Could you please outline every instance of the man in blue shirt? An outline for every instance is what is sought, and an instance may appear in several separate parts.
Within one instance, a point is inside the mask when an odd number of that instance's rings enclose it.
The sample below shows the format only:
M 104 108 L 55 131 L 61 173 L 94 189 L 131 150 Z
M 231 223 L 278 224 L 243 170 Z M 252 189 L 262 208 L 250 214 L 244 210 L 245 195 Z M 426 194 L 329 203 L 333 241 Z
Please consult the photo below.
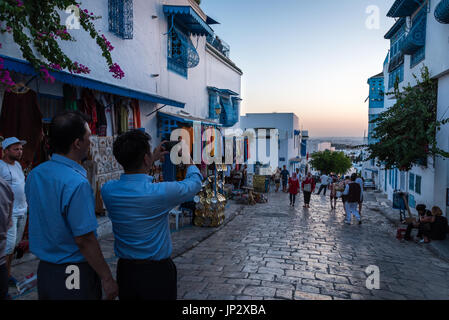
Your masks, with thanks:
M 92 189 L 86 177 L 86 171 L 79 163 L 88 156 L 91 133 L 87 123 L 81 114 L 73 112 L 69 112 L 56 116 L 51 122 L 49 135 L 52 154 L 51 160 L 40 165 L 31 172 L 26 183 L 25 190 L 30 212 L 29 229 L 30 251 L 40 259 L 37 275 L 38 279 L 38 294 L 40 300 L 101 300 L 103 287 L 107 299 L 115 299 L 118 294 L 118 287 L 100 249 L 96 236 L 97 222 L 95 212 L 95 204 Z
M 102 189 L 101 194 L 110 218 L 112 222 L 115 239 L 115 252 L 119 259 L 117 270 L 117 280 L 119 287 L 119 300 L 177 300 L 177 274 L 176 267 L 171 259 L 172 247 L 169 224 L 169 212 L 178 205 L 190 201 L 202 189 L 202 175 L 196 166 L 188 164 L 186 179 L 180 182 L 167 182 L 154 184 L 153 179 L 148 174 L 154 162 L 160 160 L 166 154 L 161 145 L 152 152 L 150 148 L 150 136 L 142 131 L 136 130 L 125 133 L 116 139 L 113 148 L 114 156 L 124 168 L 125 174 L 121 176 L 120 180 L 108 182 Z
M 287 170 L 285 165 L 284 164 L 283 169 L 281 172 L 282 180 L 283 192 L 287 192 L 287 187 L 288 181 L 290 174 L 288 170 Z

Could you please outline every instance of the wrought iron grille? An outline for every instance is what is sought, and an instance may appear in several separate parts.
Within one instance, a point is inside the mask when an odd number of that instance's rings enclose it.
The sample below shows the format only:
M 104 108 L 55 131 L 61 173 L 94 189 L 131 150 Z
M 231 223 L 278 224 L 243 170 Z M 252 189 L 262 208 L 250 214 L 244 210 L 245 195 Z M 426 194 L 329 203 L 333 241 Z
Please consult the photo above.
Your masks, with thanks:
M 133 39 L 133 0 L 108 0 L 109 12 L 109 31 L 122 38 L 123 39 Z
M 191 68 L 195 68 L 199 64 L 200 60 L 198 53 L 191 40 L 189 36 L 175 26 L 172 26 L 169 32 L 168 37 L 168 61 L 169 69 L 178 73 L 184 76 L 187 76 L 187 69 Z

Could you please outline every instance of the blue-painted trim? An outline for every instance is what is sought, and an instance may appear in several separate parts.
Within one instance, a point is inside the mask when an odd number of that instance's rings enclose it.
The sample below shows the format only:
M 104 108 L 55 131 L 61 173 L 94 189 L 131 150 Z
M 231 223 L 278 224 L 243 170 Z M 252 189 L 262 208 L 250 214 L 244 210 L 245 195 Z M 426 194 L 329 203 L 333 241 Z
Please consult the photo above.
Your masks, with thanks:
M 421 10 L 418 17 L 414 20 L 413 25 L 410 31 L 406 37 L 404 42 L 401 47 L 401 49 L 404 54 L 411 55 L 418 51 L 421 48 L 425 46 L 426 40 L 426 34 L 427 14 L 425 10 Z
M 400 19 L 399 19 L 385 35 L 384 38 L 386 39 L 390 39 L 399 31 L 401 27 L 403 27 L 406 21 L 406 18 L 402 18 Z
M 387 14 L 388 17 L 396 18 L 399 17 L 406 17 L 412 15 L 424 2 L 424 0 L 396 0 L 391 8 Z
M 180 102 L 156 95 L 146 93 L 106 83 L 77 75 L 74 75 L 67 72 L 53 71 L 49 73 L 58 81 L 72 85 L 91 89 L 120 96 L 154 103 L 163 104 L 180 108 L 185 108 L 185 103 Z M 4 59 L 4 68 L 13 71 L 30 75 L 37 75 L 36 71 L 29 62 L 6 56 L 0 55 L 0 58 Z
M 168 115 L 168 114 L 160 112 L 158 112 L 158 115 L 160 119 L 164 119 L 177 121 L 178 122 L 191 124 L 195 122 L 195 120 L 185 118 L 181 116 Z M 223 125 L 212 122 L 210 122 L 206 120 L 199 120 L 197 121 L 201 121 L 202 125 L 208 125 L 216 127 L 223 127 L 221 126 Z
M 449 24 L 449 0 L 441 0 L 441 1 L 437 6 L 435 10 L 434 15 L 437 21 L 444 24 Z
M 166 15 L 175 15 L 180 18 L 181 21 L 188 27 L 190 32 L 195 35 L 213 35 L 214 31 L 207 24 L 193 9 L 192 7 L 188 6 L 178 6 L 164 5 L 163 10 Z

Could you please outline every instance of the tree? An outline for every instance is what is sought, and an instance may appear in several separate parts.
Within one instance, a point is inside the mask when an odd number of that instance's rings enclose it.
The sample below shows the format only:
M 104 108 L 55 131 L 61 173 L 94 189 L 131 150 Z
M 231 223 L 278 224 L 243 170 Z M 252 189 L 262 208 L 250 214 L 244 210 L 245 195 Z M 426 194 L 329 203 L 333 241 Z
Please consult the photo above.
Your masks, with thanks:
M 411 169 L 414 164 L 419 164 L 426 163 L 429 156 L 436 156 L 449 157 L 449 153 L 437 147 L 436 134 L 441 128 L 441 125 L 448 123 L 449 119 L 437 119 L 437 95 L 438 85 L 436 80 L 430 79 L 429 71 L 427 67 L 423 67 L 420 80 L 414 74 L 417 84 L 413 87 L 409 84 L 400 93 L 398 81 L 396 82 L 394 92 L 390 95 L 394 95 L 396 99 L 395 105 L 385 112 L 381 113 L 378 118 L 370 122 L 376 126 L 373 137 L 379 142 L 368 146 L 370 154 L 370 159 L 376 159 L 384 165 L 386 169 L 398 168 L 402 171 L 407 171 Z
M 313 153 L 311 157 L 310 165 L 316 170 L 328 174 L 333 173 L 340 174 L 344 174 L 352 167 L 352 163 L 350 159 L 342 152 L 334 152 L 327 150 L 326 151 Z
M 61 24 L 61 18 L 58 11 L 71 10 L 75 18 L 79 20 L 80 27 L 85 30 L 102 50 L 102 54 L 109 68 L 109 72 L 113 73 L 113 77 L 121 79 L 125 76 L 119 65 L 112 61 L 111 52 L 114 48 L 104 35 L 100 35 L 95 28 L 93 21 L 102 18 L 91 13 L 87 9 L 83 10 L 75 0 L 0 0 L 0 32 L 12 34 L 14 42 L 18 44 L 24 58 L 33 65 L 36 70 L 46 81 L 54 82 L 54 78 L 50 75 L 49 70 L 67 70 L 71 73 L 80 74 L 90 74 L 89 68 L 77 61 L 72 61 L 60 47 L 60 41 L 76 41 L 68 31 L 66 25 Z M 3 66 L 3 60 L 0 59 L 0 81 L 8 86 L 14 85 L 7 70 Z

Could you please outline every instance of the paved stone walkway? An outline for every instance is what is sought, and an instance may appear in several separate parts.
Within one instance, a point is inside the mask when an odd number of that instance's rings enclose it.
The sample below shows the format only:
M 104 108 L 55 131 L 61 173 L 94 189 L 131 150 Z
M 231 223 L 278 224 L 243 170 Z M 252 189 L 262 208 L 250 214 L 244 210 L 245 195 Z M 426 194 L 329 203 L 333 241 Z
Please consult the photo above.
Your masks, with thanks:
M 246 299 L 438 299 L 449 299 L 449 264 L 438 258 L 423 246 L 412 243 L 402 243 L 395 239 L 396 229 L 379 211 L 364 208 L 362 225 L 343 225 L 344 215 L 341 201 L 336 211 L 331 211 L 327 197 L 312 195 L 311 210 L 302 209 L 302 198 L 294 209 L 288 206 L 288 194 L 270 193 L 269 203 L 243 207 L 232 203 L 227 211 L 228 223 L 217 229 L 209 229 L 190 227 L 173 234 L 174 260 L 178 268 L 178 299 L 194 299 L 223 300 Z M 369 291 L 366 287 L 367 275 L 363 272 L 370 264 L 380 267 L 380 290 Z M 104 254 L 115 276 L 117 260 L 113 251 L 113 237 L 109 236 L 99 242 Z M 13 275 L 20 279 L 31 272 L 36 272 L 37 260 L 14 266 Z M 19 300 L 37 300 L 37 294 L 35 290 L 21 296 L 15 297 Z
M 425 248 L 414 243 L 402 243 L 395 239 L 395 229 L 385 217 L 377 212 L 365 209 L 363 213 L 363 224 L 343 225 L 344 215 L 341 201 L 336 211 L 331 211 L 327 197 L 313 195 L 311 209 L 302 209 L 302 201 L 294 208 L 289 207 L 287 194 L 270 194 L 270 203 L 247 208 L 223 229 L 190 251 L 174 260 L 178 267 L 179 299 L 186 299 L 355 299 L 449 299 L 449 265 L 435 256 Z M 380 267 L 380 290 L 369 291 L 366 287 L 367 275 L 363 272 L 370 264 Z

